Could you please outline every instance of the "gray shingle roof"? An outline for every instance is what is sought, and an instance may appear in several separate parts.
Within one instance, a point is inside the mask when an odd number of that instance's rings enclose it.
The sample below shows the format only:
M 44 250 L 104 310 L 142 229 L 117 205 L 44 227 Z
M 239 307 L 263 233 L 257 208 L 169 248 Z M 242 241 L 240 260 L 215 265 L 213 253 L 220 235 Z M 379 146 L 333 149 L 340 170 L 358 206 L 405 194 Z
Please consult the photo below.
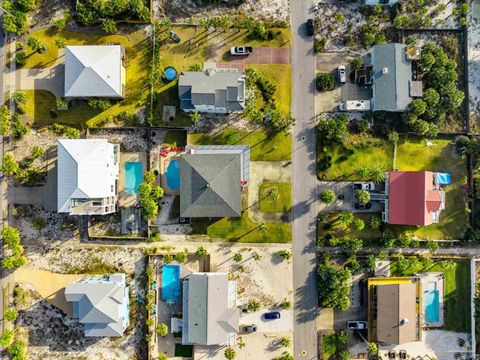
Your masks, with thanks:
M 406 59 L 405 50 L 405 45 L 393 43 L 391 44 L 377 45 L 373 48 L 372 57 L 373 73 L 374 81 L 373 85 L 374 103 L 374 111 L 405 111 L 412 99 L 410 95 L 409 86 L 412 76 L 411 62 Z
M 241 154 L 183 154 L 180 159 L 180 174 L 181 178 L 180 195 L 180 217 L 216 217 L 237 216 L 241 216 L 241 191 L 240 187 L 241 175 Z
M 229 340 L 229 335 L 238 331 L 239 327 L 239 310 L 235 308 L 229 308 L 228 278 L 226 273 L 193 273 L 184 282 L 184 292 L 188 297 L 184 303 L 188 307 L 184 309 L 184 330 L 186 337 L 183 341 L 186 343 L 204 345 L 218 345 L 227 343 Z
M 227 107 L 227 111 L 239 111 L 244 109 L 245 99 L 238 100 L 238 96 L 244 94 L 244 82 L 239 80 L 244 77 L 243 73 L 223 71 L 197 72 L 189 71 L 180 73 L 179 82 L 179 97 L 181 101 L 180 106 L 183 109 L 192 109 L 187 102 L 189 99 L 193 105 L 215 105 L 218 107 Z M 223 106 L 216 104 L 226 104 Z M 181 106 L 187 106 L 186 108 Z

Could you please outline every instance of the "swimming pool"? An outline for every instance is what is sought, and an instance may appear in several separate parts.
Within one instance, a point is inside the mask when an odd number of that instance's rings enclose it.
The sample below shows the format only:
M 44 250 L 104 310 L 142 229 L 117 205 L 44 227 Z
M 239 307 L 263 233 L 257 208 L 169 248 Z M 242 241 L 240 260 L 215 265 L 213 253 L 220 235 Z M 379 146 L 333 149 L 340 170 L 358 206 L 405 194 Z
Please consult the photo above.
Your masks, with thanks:
M 142 162 L 126 162 L 124 168 L 125 166 L 125 192 L 128 194 L 138 194 L 138 188 L 141 183 L 143 179 L 142 170 Z
M 178 190 L 180 187 L 180 164 L 178 160 L 171 160 L 165 173 L 165 176 L 167 180 L 167 184 L 170 189 L 174 190 Z
M 175 301 L 180 299 L 180 265 L 164 265 L 162 268 L 162 301 Z
M 439 296 L 439 292 L 436 288 L 436 284 L 433 284 L 433 287 L 432 287 L 424 293 L 425 313 L 425 321 L 428 323 L 436 323 L 440 321 L 439 313 L 440 309 Z

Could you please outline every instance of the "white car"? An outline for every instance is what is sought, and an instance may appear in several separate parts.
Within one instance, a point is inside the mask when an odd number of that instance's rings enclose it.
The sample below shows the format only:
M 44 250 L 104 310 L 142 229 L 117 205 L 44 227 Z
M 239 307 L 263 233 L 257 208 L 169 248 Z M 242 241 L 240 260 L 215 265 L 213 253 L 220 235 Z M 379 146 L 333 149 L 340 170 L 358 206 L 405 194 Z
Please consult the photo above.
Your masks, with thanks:
M 360 183 L 353 183 L 353 185 L 352 185 L 354 190 L 367 190 L 371 191 L 375 189 L 375 183 L 373 182 L 368 182 L 362 183 L 358 182 Z
M 350 330 L 364 330 L 368 328 L 367 323 L 366 321 L 348 321 L 346 325 L 346 328 Z
M 341 83 L 345 83 L 346 81 L 346 70 L 345 66 L 339 66 L 337 70 L 338 80 Z

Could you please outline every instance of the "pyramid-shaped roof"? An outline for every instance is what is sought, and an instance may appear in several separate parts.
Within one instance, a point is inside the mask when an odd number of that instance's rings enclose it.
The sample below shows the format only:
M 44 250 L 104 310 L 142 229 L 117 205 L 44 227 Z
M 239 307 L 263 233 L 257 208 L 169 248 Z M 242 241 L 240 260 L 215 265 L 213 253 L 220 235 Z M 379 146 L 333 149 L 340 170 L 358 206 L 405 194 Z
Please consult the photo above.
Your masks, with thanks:
M 181 217 L 212 217 L 241 216 L 241 154 L 184 154 L 181 156 L 180 167 L 181 184 L 180 189 L 180 209 Z
M 98 97 L 117 98 L 122 97 L 122 49 L 120 45 L 101 45 L 89 46 L 66 46 L 65 51 L 65 97 Z

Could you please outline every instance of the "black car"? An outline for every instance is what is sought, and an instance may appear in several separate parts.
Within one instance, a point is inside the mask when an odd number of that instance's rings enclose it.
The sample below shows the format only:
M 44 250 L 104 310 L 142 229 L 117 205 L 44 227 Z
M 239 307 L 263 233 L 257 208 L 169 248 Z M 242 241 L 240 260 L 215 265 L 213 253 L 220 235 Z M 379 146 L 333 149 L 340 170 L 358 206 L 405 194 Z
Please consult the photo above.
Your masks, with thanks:
M 281 315 L 280 312 L 276 311 L 274 312 L 269 312 L 264 314 L 264 318 L 268 320 L 280 319 Z
M 256 325 L 252 324 L 253 325 L 244 325 L 242 329 L 243 331 L 243 333 L 252 333 L 257 331 L 257 329 Z
M 307 31 L 307 35 L 309 36 L 313 36 L 314 34 L 314 24 L 313 19 L 308 19 L 306 23 Z
M 371 202 L 369 202 L 366 204 L 355 203 L 355 209 L 358 210 L 367 210 L 371 208 L 372 206 Z

